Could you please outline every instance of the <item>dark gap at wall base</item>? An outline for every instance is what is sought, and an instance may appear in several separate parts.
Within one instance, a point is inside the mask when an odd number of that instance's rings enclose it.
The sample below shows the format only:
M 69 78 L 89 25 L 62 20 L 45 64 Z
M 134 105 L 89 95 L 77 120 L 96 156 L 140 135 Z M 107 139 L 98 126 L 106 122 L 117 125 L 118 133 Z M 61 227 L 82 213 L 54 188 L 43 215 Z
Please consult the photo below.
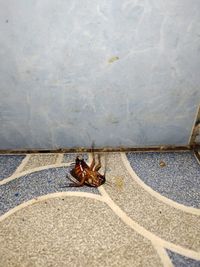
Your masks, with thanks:
M 118 147 L 114 148 L 110 147 L 100 148 L 96 148 L 95 147 L 94 152 L 129 152 L 127 151 L 134 152 L 166 152 L 185 151 L 192 150 L 196 151 L 200 150 L 200 145 L 193 145 L 191 146 L 167 146 L 137 147 Z M 91 152 L 91 148 L 62 148 L 64 149 L 47 150 L 37 149 L 39 150 L 34 149 L 30 149 L 26 150 L 27 149 L 11 150 L 0 150 L 0 154 L 24 154 L 45 153 L 76 153 Z

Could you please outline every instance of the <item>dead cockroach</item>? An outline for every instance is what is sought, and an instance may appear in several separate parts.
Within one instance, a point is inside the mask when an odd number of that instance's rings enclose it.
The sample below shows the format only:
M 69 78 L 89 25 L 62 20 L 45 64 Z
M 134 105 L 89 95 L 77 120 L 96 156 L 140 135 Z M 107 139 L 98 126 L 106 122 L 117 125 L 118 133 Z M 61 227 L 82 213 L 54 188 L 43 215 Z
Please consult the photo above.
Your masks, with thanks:
M 106 180 L 105 177 L 105 172 L 104 175 L 103 175 L 99 173 L 99 169 L 101 168 L 101 158 L 99 153 L 98 156 L 98 162 L 96 166 L 95 161 L 95 157 L 94 152 L 92 153 L 93 157 L 92 162 L 90 166 L 86 163 L 84 159 L 79 156 L 77 156 L 75 161 L 75 165 L 68 175 L 66 176 L 74 183 L 64 186 L 65 187 L 79 187 L 85 185 L 94 187 L 98 187 L 103 184 L 104 184 Z

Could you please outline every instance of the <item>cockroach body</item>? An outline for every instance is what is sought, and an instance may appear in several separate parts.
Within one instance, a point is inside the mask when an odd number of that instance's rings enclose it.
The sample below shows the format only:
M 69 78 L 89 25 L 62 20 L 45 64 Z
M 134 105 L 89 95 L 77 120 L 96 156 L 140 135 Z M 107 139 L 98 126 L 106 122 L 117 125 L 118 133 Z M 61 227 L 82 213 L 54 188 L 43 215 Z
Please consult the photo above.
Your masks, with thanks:
M 101 162 L 100 155 L 98 155 L 98 163 L 99 164 L 95 165 L 95 157 L 93 153 L 93 159 L 91 164 L 89 167 L 87 164 L 84 160 L 78 156 L 77 157 L 76 159 L 74 168 L 71 170 L 69 175 L 66 176 L 74 183 L 72 184 L 70 184 L 66 187 L 79 187 L 85 185 L 94 187 L 98 187 L 103 184 L 104 184 L 106 180 L 105 178 L 105 174 L 103 175 L 99 173 L 99 169 L 101 168 Z

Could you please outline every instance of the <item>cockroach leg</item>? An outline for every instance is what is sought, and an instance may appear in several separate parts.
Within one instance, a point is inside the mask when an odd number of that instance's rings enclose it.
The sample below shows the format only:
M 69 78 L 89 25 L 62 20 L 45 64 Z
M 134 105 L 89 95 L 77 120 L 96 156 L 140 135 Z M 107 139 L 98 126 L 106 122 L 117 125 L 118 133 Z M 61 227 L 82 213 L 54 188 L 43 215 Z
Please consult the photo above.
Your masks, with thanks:
M 67 186 L 69 187 L 81 187 L 83 185 L 78 184 L 74 184 L 76 183 L 72 184 L 72 183 Z
M 93 169 L 95 165 L 95 159 L 94 148 L 95 144 L 93 140 L 92 145 L 91 151 L 92 157 L 92 162 L 89 168 L 90 170 L 94 170 Z
M 65 185 L 59 187 L 61 188 L 66 188 L 74 186 L 76 184 L 69 184 Z
M 95 166 L 94 171 L 98 171 L 101 167 L 101 158 L 99 153 L 98 155 L 98 164 Z
M 95 165 L 95 156 L 93 151 L 92 154 L 92 162 L 90 166 L 90 170 L 94 170 L 93 169 Z

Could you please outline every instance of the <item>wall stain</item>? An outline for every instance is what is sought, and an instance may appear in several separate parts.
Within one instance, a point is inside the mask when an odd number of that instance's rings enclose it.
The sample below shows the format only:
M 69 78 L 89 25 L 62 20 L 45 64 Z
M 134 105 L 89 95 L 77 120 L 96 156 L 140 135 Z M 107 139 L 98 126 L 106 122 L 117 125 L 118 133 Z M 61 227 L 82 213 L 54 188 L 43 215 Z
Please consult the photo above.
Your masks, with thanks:
M 111 120 L 111 123 L 114 124 L 118 124 L 119 122 L 119 120 L 115 119 Z
M 108 114 L 107 121 L 108 122 L 112 124 L 118 124 L 120 121 L 115 117 L 111 114 L 109 116 Z
M 120 59 L 119 58 L 118 56 L 114 56 L 112 57 L 108 60 L 108 63 L 112 63 Z

